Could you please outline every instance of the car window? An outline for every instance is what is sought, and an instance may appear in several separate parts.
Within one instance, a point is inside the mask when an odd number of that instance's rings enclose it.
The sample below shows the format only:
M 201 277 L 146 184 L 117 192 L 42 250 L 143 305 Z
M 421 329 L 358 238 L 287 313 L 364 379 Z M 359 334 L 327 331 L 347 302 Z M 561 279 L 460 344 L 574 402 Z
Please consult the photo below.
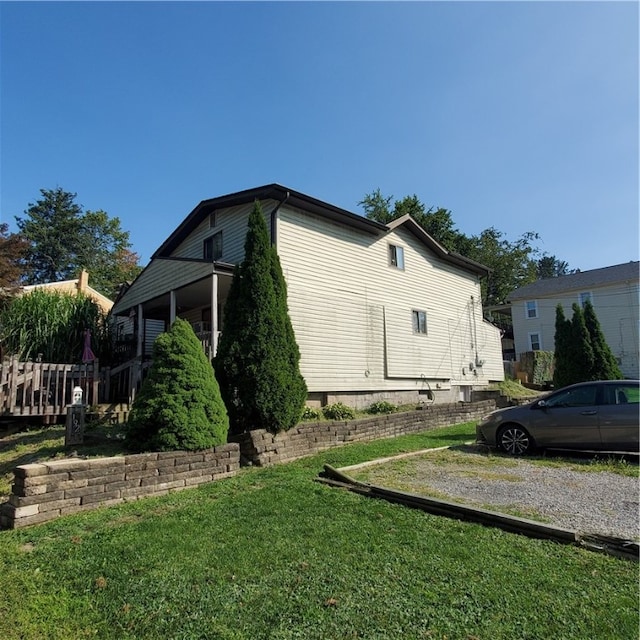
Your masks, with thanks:
M 637 385 L 621 382 L 619 384 L 611 385 L 605 385 L 604 388 L 603 403 L 611 405 L 632 404 L 636 405 L 640 403 L 640 391 Z
M 547 399 L 545 403 L 547 407 L 570 407 L 591 406 L 596 404 L 597 385 L 587 385 L 589 386 L 579 387 L 574 389 L 570 389 L 559 393 Z

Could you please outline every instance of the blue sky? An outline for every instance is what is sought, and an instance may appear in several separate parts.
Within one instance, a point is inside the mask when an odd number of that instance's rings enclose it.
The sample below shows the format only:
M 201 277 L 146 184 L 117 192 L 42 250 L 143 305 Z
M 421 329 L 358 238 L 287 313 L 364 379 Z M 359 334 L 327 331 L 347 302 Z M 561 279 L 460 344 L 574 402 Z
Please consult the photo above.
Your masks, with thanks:
M 513 241 L 528 230 L 540 233 L 539 249 L 586 270 L 639 259 L 638 2 L 282 2 L 90 2 L 0 3 L 0 219 L 16 230 L 14 218 L 40 197 L 40 189 L 60 187 L 77 194 L 77 202 L 92 210 L 101 209 L 120 219 L 143 263 L 200 200 L 275 182 L 358 213 L 361 197 L 377 188 L 398 198 L 415 193 L 426 205 L 448 207 L 459 230 L 472 235 L 493 225 Z

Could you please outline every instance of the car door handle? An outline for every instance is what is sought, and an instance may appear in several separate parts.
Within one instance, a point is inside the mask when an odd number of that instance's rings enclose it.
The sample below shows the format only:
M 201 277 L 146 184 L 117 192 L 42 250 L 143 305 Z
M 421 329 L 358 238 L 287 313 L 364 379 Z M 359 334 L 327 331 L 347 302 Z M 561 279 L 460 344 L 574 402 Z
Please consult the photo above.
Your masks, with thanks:
M 581 415 L 596 415 L 597 413 L 597 411 L 595 410 L 588 410 L 590 411 L 585 411 L 581 412 Z

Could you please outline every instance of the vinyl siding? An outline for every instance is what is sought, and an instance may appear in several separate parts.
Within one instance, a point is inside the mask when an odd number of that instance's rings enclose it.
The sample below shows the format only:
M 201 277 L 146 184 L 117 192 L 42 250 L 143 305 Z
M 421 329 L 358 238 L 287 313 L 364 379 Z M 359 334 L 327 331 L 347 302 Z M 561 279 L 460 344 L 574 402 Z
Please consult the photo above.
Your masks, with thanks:
M 640 376 L 638 363 L 640 356 L 638 341 L 639 317 L 639 283 L 620 283 L 613 285 L 591 288 L 591 300 L 606 340 L 614 355 L 619 360 L 622 372 L 627 377 L 636 378 Z M 528 320 L 525 316 L 525 300 L 514 300 L 512 308 L 515 347 L 517 356 L 529 350 L 528 335 L 536 332 L 540 334 L 543 350 L 555 351 L 555 315 L 557 303 L 562 304 L 565 315 L 570 320 L 573 314 L 572 303 L 579 303 L 579 294 L 586 290 L 581 289 L 566 292 L 560 297 L 538 298 L 538 318 Z
M 166 294 L 170 291 L 207 276 L 211 274 L 211 264 L 199 262 L 184 262 L 168 259 L 157 258 L 152 260 L 123 296 L 114 306 L 112 310 L 114 314 L 121 313 L 130 308 Z
M 244 254 L 244 246 L 247 229 L 248 218 L 253 206 L 253 202 L 244 205 L 223 209 L 216 210 L 216 224 L 215 228 L 210 228 L 209 217 L 205 218 L 179 246 L 172 255 L 176 257 L 198 259 L 203 259 L 203 241 L 219 232 L 223 233 L 223 252 L 218 261 L 234 264 L 242 261 Z M 268 230 L 270 227 L 270 213 L 276 205 L 275 201 L 268 200 L 261 203 Z
M 311 390 L 382 390 L 419 388 L 428 380 L 441 380 L 446 388 L 450 382 L 468 384 L 485 382 L 487 374 L 484 370 L 477 376 L 463 370 L 475 356 L 474 332 L 478 339 L 479 358 L 496 364 L 488 368 L 494 379 L 502 379 L 499 331 L 482 320 L 479 283 L 474 275 L 440 261 L 412 235 L 402 228 L 381 237 L 368 236 L 284 205 L 278 215 L 278 251 L 288 285 L 289 310 L 301 353 L 301 369 Z M 388 244 L 404 247 L 405 270 L 389 266 Z M 412 312 L 415 308 L 427 313 L 427 335 L 413 333 Z

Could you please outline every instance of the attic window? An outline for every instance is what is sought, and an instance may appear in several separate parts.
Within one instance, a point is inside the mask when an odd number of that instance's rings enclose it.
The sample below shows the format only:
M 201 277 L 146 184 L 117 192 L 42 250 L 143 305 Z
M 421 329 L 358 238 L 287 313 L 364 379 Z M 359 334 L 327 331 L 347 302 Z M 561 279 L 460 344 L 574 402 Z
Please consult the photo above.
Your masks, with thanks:
M 389 244 L 389 264 L 392 266 L 401 270 L 404 270 L 404 251 L 403 247 Z
M 219 260 L 222 256 L 223 251 L 222 236 L 222 232 L 219 232 L 207 238 L 203 242 L 203 259 L 209 261 L 214 261 Z
M 217 220 L 216 211 L 214 211 L 210 213 L 209 218 L 209 228 L 215 228 L 217 224 Z

